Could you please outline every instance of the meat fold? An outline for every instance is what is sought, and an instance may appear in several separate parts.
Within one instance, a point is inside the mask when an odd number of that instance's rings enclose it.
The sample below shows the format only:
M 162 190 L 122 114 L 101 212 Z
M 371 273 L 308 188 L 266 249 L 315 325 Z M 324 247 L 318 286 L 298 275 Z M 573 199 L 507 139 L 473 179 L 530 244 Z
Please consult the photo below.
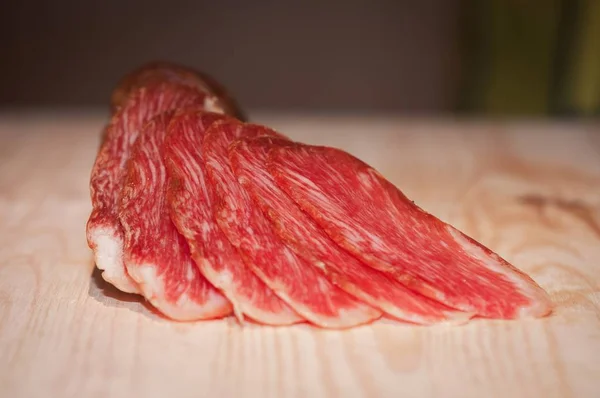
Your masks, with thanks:
M 283 300 L 298 313 L 312 323 L 325 328 L 345 328 L 368 323 L 381 316 L 381 312 L 356 299 L 327 280 L 317 269 L 301 257 L 297 256 L 276 234 L 268 221 L 246 191 L 238 182 L 230 166 L 228 155 L 228 146 L 238 138 L 262 136 L 267 132 L 259 126 L 245 124 L 235 121 L 218 121 L 211 125 L 205 135 L 203 145 L 207 170 L 218 199 L 216 213 L 217 222 L 231 243 L 239 249 L 247 265 Z M 275 135 L 280 138 L 285 138 L 280 135 Z
M 204 276 L 228 298 L 232 304 L 237 317 L 241 322 L 247 317 L 258 323 L 273 325 L 286 325 L 302 322 L 303 318 L 297 314 L 286 304 L 246 266 L 237 248 L 232 245 L 216 223 L 215 212 L 218 202 L 213 185 L 208 180 L 202 143 L 207 127 L 219 120 L 231 120 L 224 116 L 197 109 L 179 113 L 171 122 L 165 146 L 165 157 L 170 183 L 167 194 L 171 217 L 178 230 L 185 238 L 190 246 L 192 257 Z

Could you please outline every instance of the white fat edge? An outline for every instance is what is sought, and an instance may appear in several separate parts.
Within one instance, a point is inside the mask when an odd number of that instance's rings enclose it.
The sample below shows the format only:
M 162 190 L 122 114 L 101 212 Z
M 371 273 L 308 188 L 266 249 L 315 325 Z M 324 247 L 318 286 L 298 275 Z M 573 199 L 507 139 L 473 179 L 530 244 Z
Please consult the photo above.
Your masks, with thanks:
M 230 271 L 226 270 L 215 272 L 210 261 L 206 259 L 202 259 L 200 267 L 204 275 L 210 278 L 210 282 L 215 286 L 219 288 L 230 290 L 234 286 L 234 279 L 233 275 Z
M 205 98 L 204 103 L 204 107 L 206 111 L 211 112 L 219 113 L 221 114 L 225 114 L 225 110 L 219 105 L 219 99 L 216 97 L 211 95 L 207 95 Z
M 134 278 L 140 285 L 143 294 L 147 299 L 153 303 L 157 300 L 155 298 L 164 296 L 164 282 L 161 277 L 158 276 L 156 272 L 156 264 L 140 264 L 129 267 L 129 272 L 132 278 Z
M 288 286 L 282 283 L 278 280 L 270 280 L 267 284 L 283 301 L 304 318 L 316 324 L 324 327 L 337 328 L 343 328 L 357 325 L 365 323 L 375 319 L 381 316 L 381 311 L 366 304 L 356 301 L 354 308 L 346 309 L 338 309 L 333 317 L 323 317 L 315 314 L 309 307 L 294 300 L 287 294 Z M 325 300 L 329 299 L 327 292 L 332 289 L 339 289 L 325 278 L 319 275 L 317 281 L 321 297 Z M 288 261 L 293 262 L 297 267 L 297 258 L 290 250 L 284 250 L 284 255 Z M 329 307 L 333 308 L 332 302 L 328 304 Z M 344 320 L 352 320 L 350 323 Z
M 299 303 L 291 299 L 285 291 L 277 290 L 277 296 L 279 297 L 302 317 L 315 324 L 324 328 L 339 329 L 362 325 L 381 317 L 382 313 L 380 310 L 357 301 L 357 305 L 353 308 L 349 308 L 338 309 L 335 315 L 331 316 L 325 316 L 315 315 L 314 311 L 305 305 Z
M 96 246 L 94 252 L 96 267 L 101 270 L 103 279 L 112 284 L 120 290 L 129 293 L 139 293 L 139 290 L 132 279 L 125 271 L 123 260 L 123 241 L 119 235 L 114 229 L 103 227 L 93 229 L 91 235 L 91 239 Z
M 245 311 L 241 302 L 244 302 L 244 297 L 239 302 L 236 292 L 236 286 L 235 286 L 233 274 L 227 270 L 223 270 L 219 272 L 215 272 L 209 260 L 203 258 L 200 262 L 199 266 L 207 280 L 223 293 L 224 296 L 229 300 L 232 305 L 234 314 L 240 324 L 244 325 L 244 315 Z
M 191 299 L 187 292 L 183 293 L 178 299 L 174 307 L 176 310 L 180 310 L 182 314 L 182 319 L 188 318 L 190 320 L 207 318 L 205 316 L 210 316 L 212 318 L 216 311 L 220 308 L 229 304 L 229 301 L 216 289 L 211 289 L 208 294 L 205 302 L 201 303 Z
M 357 301 L 357 305 L 353 308 L 349 309 L 340 309 L 338 312 L 338 316 L 340 320 L 351 319 L 355 321 L 349 323 L 343 322 L 337 324 L 341 327 L 357 326 L 376 319 L 382 316 L 382 312 L 378 309 L 364 304 Z M 335 322 L 331 327 L 336 327 Z
M 287 287 L 278 281 L 274 281 L 267 283 L 269 280 L 259 268 L 252 267 L 253 271 L 260 280 L 280 299 L 290 307 L 293 311 L 290 312 L 284 311 L 277 315 L 257 309 L 256 307 L 243 305 L 244 301 L 243 299 L 240 307 L 244 313 L 254 320 L 262 322 L 266 324 L 278 325 L 293 324 L 307 318 L 295 310 L 294 306 L 290 304 L 290 300 L 284 292 Z
M 456 317 L 431 321 L 425 316 L 412 311 L 406 310 L 392 301 L 380 298 L 375 295 L 370 294 L 364 291 L 362 287 L 351 283 L 349 288 L 343 288 L 347 293 L 356 298 L 363 301 L 368 305 L 383 312 L 393 318 L 405 322 L 428 325 L 429 324 L 443 324 L 450 323 L 455 324 L 457 321 Z M 458 322 L 463 323 L 469 318 L 473 316 L 465 313 L 465 316 L 461 316 Z
M 427 321 L 425 317 L 410 311 L 403 310 L 403 308 L 388 300 L 380 299 L 372 295 L 367 293 L 359 287 L 355 285 L 352 285 L 352 289 L 344 289 L 346 292 L 359 300 L 363 301 L 368 305 L 383 312 L 390 317 L 405 322 L 410 322 L 416 324 L 430 324 L 433 322 Z
M 399 320 L 405 322 L 424 325 L 459 325 L 467 323 L 469 319 L 473 317 L 476 313 L 460 312 L 453 312 L 439 311 L 439 318 L 433 320 L 426 315 L 422 315 L 414 311 L 406 310 L 394 302 L 387 299 L 383 299 L 365 292 L 362 288 L 356 285 L 352 284 L 352 289 L 344 289 L 350 294 L 358 299 L 363 301 L 370 306 L 380 310 L 384 313 L 391 317 Z M 423 312 L 428 312 L 426 308 Z M 444 316 L 447 318 L 442 318 Z
M 138 280 L 144 296 L 152 305 L 168 316 L 176 320 L 187 321 L 202 319 L 208 316 L 212 317 L 216 310 L 226 304 L 226 300 L 215 292 L 210 294 L 205 303 L 199 303 L 191 299 L 186 292 L 182 293 L 174 304 L 164 299 L 165 295 L 163 278 L 157 275 L 156 270 L 156 265 L 146 263 L 132 267 L 131 275 Z
M 237 286 L 234 276 L 228 271 L 215 272 L 207 259 L 202 259 L 199 263 L 201 271 L 209 281 L 223 293 L 232 304 L 234 313 L 236 317 L 243 326 L 244 322 L 244 314 L 256 321 L 261 322 L 266 324 L 281 325 L 297 323 L 299 321 L 298 316 L 292 312 L 288 314 L 287 311 L 279 314 L 275 314 L 261 310 L 261 309 L 249 304 L 252 300 L 249 300 L 245 297 L 240 297 L 237 293 Z M 284 288 L 281 284 L 269 284 L 269 288 L 275 292 Z M 263 279 L 264 275 L 259 278 Z
M 484 263 L 485 266 L 494 272 L 502 275 L 517 288 L 519 293 L 531 300 L 536 305 L 530 306 L 522 307 L 517 311 L 519 317 L 528 317 L 536 314 L 547 307 L 546 299 L 548 300 L 544 291 L 534 285 L 532 285 L 511 269 L 505 266 L 498 260 L 489 255 L 480 247 L 470 242 L 459 232 L 452 226 L 446 224 L 446 228 L 455 241 L 460 245 L 467 254 Z

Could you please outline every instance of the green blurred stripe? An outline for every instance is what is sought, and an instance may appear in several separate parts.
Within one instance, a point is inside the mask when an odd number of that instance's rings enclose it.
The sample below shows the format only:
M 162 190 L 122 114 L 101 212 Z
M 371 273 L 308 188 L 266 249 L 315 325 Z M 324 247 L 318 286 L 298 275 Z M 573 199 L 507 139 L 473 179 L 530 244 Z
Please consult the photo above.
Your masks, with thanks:
M 600 0 L 464 0 L 461 25 L 463 69 L 460 107 L 463 111 L 515 115 L 573 114 L 577 115 L 600 114 Z
M 577 39 L 573 44 L 576 50 L 573 55 L 568 81 L 570 82 L 569 89 L 566 94 L 573 108 L 583 115 L 600 114 L 600 1 L 596 0 L 586 0 L 581 8 L 581 14 L 579 20 Z
M 492 0 L 490 10 L 492 18 L 489 34 L 489 55 L 486 89 L 482 101 L 487 112 L 494 114 L 546 114 L 550 108 L 550 97 L 557 35 L 560 18 L 561 0 L 525 1 Z

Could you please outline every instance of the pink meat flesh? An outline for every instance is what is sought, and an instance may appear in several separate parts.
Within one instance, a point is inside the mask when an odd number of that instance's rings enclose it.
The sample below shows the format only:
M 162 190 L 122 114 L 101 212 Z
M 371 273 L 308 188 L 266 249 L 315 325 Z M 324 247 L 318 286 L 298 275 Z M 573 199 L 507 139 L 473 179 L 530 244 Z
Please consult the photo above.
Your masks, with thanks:
M 192 252 L 192 256 L 200 270 L 211 283 L 223 292 L 233 305 L 236 315 L 240 321 L 246 316 L 259 323 L 274 325 L 287 325 L 303 321 L 293 310 L 273 293 L 244 263 L 237 249 L 228 240 L 216 223 L 214 214 L 217 201 L 213 186 L 207 179 L 202 144 L 205 131 L 214 121 L 228 119 L 220 115 L 198 111 L 190 111 L 176 116 L 170 125 L 165 147 L 168 174 L 171 180 L 168 196 L 172 219 L 180 233 L 187 239 Z
M 136 283 L 127 273 L 123 264 L 123 231 L 117 217 L 119 196 L 122 188 L 126 164 L 132 147 L 142 127 L 151 119 L 162 112 L 195 104 L 204 106 L 207 96 L 191 88 L 171 83 L 165 83 L 139 89 L 133 93 L 124 106 L 113 116 L 104 136 L 102 144 L 91 173 L 90 188 L 93 209 L 86 226 L 88 244 L 93 251 L 97 267 L 103 271 L 102 275 L 104 279 L 122 291 L 133 293 L 141 292 Z
M 266 131 L 259 126 L 247 125 L 234 121 L 220 121 L 214 123 L 205 134 L 203 146 L 205 153 L 208 173 L 215 187 L 219 203 L 216 214 L 217 222 L 231 243 L 239 248 L 246 262 L 258 276 L 298 313 L 311 322 L 324 328 L 345 328 L 370 322 L 381 315 L 380 311 L 357 300 L 331 283 L 308 262 L 294 253 L 275 233 L 268 221 L 246 191 L 237 181 L 229 164 L 228 153 L 228 146 L 238 138 L 262 136 Z
M 161 312 L 172 319 L 185 321 L 223 317 L 231 313 L 232 307 L 228 300 L 204 278 L 192 260 L 187 242 L 183 236 L 178 233 L 170 218 L 166 198 L 168 182 L 164 161 L 164 142 L 172 112 L 166 112 L 152 119 L 142 130 L 134 146 L 129 160 L 120 203 L 119 219 L 124 230 L 124 263 L 128 273 L 137 283 L 143 295 Z
M 276 145 L 286 145 L 290 142 L 265 136 L 259 138 L 238 140 L 230 147 L 229 156 L 232 167 L 239 182 L 248 191 L 270 221 L 277 235 L 300 256 L 304 258 L 325 274 L 329 280 L 351 295 L 383 311 L 389 316 L 402 320 L 422 324 L 429 324 L 447 321 L 463 321 L 469 318 L 469 314 L 453 311 L 433 300 L 409 290 L 399 282 L 359 261 L 335 243 L 314 220 L 304 213 L 290 197 L 277 186 L 273 178 L 265 168 L 269 150 Z
M 540 317 L 550 312 L 551 306 L 548 296 L 533 280 L 484 246 L 420 208 L 407 198 L 392 184 L 365 163 L 339 149 L 297 144 L 292 146 L 277 146 L 270 151 L 267 167 L 281 188 L 326 231 L 331 238 L 362 261 L 404 283 L 407 287 L 453 308 L 475 313 L 482 317 L 501 318 Z

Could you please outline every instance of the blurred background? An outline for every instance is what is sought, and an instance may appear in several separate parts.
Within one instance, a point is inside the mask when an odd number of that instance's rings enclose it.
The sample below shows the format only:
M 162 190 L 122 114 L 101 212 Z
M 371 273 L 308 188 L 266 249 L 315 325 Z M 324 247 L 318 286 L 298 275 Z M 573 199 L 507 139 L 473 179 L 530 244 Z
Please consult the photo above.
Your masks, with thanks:
M 334 113 L 390 113 L 416 115 L 484 115 L 550 117 L 598 117 L 600 113 L 600 0 L 538 0 L 304 1 L 127 1 L 107 0 L 89 3 L 76 0 L 1 2 L 0 17 L 3 49 L 0 67 L 0 108 L 106 107 L 112 87 L 123 74 L 149 60 L 174 61 L 206 71 L 227 85 L 246 109 L 289 112 Z

